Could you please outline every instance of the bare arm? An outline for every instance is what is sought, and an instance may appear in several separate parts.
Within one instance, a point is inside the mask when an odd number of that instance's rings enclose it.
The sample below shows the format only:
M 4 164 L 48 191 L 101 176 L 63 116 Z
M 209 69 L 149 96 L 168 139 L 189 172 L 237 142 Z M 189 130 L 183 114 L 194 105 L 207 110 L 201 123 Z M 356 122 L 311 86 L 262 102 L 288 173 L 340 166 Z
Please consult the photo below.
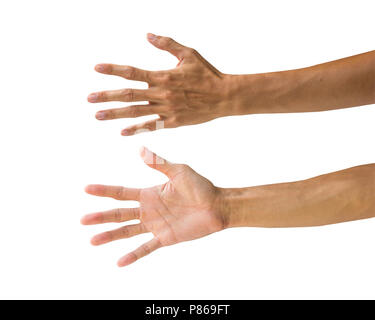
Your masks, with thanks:
M 366 53 L 306 68 L 287 71 L 260 74 L 231 76 L 231 80 L 234 84 L 232 97 L 236 114 L 301 112 L 320 111 L 364 105 L 375 103 L 375 51 Z
M 101 245 L 112 241 L 131 237 L 145 233 L 153 233 L 153 238 L 119 260 L 118 266 L 126 266 L 162 247 L 176 244 L 180 242 L 193 240 L 230 227 L 292 227 L 315 226 L 374 217 L 375 213 L 375 164 L 360 166 L 302 181 L 296 182 L 236 189 L 225 189 L 216 187 L 208 180 L 197 173 L 187 165 L 170 163 L 144 148 L 140 154 L 147 165 L 163 173 L 168 177 L 168 181 L 162 185 L 141 189 L 128 188 L 117 186 L 91 185 L 86 188 L 87 193 L 98 196 L 111 197 L 118 200 L 134 200 L 139 202 L 139 206 L 134 208 L 119 208 L 90 214 L 83 217 L 82 224 L 89 225 L 115 222 L 124 223 L 133 220 L 139 221 L 94 236 L 91 241 L 93 245 Z
M 179 61 L 175 69 L 159 71 L 148 71 L 128 66 L 109 64 L 99 64 L 94 68 L 98 72 L 122 77 L 129 80 L 148 82 L 148 89 L 134 89 L 130 88 L 92 93 L 88 96 L 88 101 L 94 103 L 111 101 L 136 102 L 130 106 L 98 111 L 95 117 L 99 120 L 140 117 L 150 115 L 158 115 L 157 119 L 151 120 L 128 127 L 122 131 L 122 135 L 132 135 L 142 132 L 202 123 L 221 117 L 247 114 L 321 111 L 375 103 L 375 51 L 370 52 L 339 60 L 301 69 L 261 74 L 237 75 L 224 74 L 207 62 L 197 51 L 182 45 L 169 38 L 149 34 L 148 41 L 159 49 L 167 51 L 175 56 Z
M 319 176 L 314 178 L 295 182 L 236 189 L 221 189 L 222 209 L 226 218 L 227 216 L 226 227 L 250 226 L 255 227 L 295 227 L 316 226 L 368 218 L 375 216 L 375 164 L 369 164 Z

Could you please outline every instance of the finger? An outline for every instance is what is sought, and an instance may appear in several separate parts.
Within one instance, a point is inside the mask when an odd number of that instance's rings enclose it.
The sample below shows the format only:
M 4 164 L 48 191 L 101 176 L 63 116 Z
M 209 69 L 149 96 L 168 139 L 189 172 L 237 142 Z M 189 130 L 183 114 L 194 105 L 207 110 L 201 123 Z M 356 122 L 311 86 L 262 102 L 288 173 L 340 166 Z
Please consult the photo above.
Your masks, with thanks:
M 140 101 L 161 101 L 162 99 L 161 95 L 155 90 L 151 89 L 123 89 L 119 90 L 113 90 L 91 93 L 87 98 L 89 102 L 93 103 L 113 101 L 131 102 Z
M 122 108 L 103 110 L 96 113 L 96 118 L 99 120 L 107 120 L 123 118 L 133 118 L 161 113 L 164 109 L 159 106 L 145 105 L 134 105 Z
M 85 191 L 89 194 L 97 196 L 106 197 L 110 197 L 119 200 L 130 200 L 139 201 L 141 189 L 129 188 L 118 186 L 95 185 L 88 185 L 85 189 Z
M 181 171 L 181 166 L 183 165 L 172 163 L 159 156 L 145 147 L 142 147 L 140 151 L 140 155 L 145 163 L 146 164 L 152 168 L 161 172 L 170 178 L 173 178 L 177 173 Z
M 114 222 L 118 223 L 120 222 L 124 222 L 136 219 L 139 219 L 140 215 L 140 208 L 119 208 L 117 209 L 109 210 L 107 211 L 94 213 L 85 215 L 81 220 L 82 225 L 91 225 L 107 223 Z
M 143 224 L 139 222 L 139 224 L 128 225 L 117 229 L 106 232 L 96 235 L 91 239 L 91 243 L 94 245 L 101 245 L 116 240 L 128 238 L 147 232 L 147 231 Z
M 150 120 L 143 123 L 137 124 L 129 127 L 123 130 L 122 130 L 121 134 L 124 136 L 129 136 L 145 132 L 153 131 L 164 128 L 164 121 L 159 118 L 159 119 Z
M 180 60 L 182 60 L 185 56 L 191 49 L 187 47 L 180 44 L 171 38 L 168 37 L 158 36 L 148 32 L 147 37 L 149 42 L 156 47 L 162 50 L 168 51 L 169 52 Z
M 129 80 L 142 81 L 146 82 L 150 82 L 152 77 L 154 73 L 153 71 L 149 71 L 129 66 L 125 66 L 113 64 L 99 64 L 95 66 L 95 70 L 100 73 L 119 76 Z
M 123 267 L 135 262 L 136 261 L 145 256 L 158 249 L 162 247 L 161 243 L 160 242 L 157 238 L 153 238 L 153 239 L 142 245 L 138 248 L 132 252 L 131 252 L 120 259 L 119 258 L 118 265 L 119 267 Z

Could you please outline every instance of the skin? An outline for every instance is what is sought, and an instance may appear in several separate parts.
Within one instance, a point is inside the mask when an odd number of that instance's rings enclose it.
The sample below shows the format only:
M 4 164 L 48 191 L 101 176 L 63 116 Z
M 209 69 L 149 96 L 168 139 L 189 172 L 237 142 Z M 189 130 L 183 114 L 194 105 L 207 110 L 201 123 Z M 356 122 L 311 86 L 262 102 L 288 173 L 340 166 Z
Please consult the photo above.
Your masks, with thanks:
M 118 223 L 139 219 L 137 224 L 131 224 L 94 236 L 92 240 L 92 245 L 98 245 L 148 232 L 153 234 L 154 238 L 118 260 L 118 266 L 126 266 L 162 247 L 199 238 L 224 229 L 234 227 L 299 227 L 318 226 L 375 217 L 375 164 L 364 165 L 301 181 L 271 185 L 232 189 L 219 188 L 186 165 L 170 163 L 146 149 L 142 149 L 141 155 L 147 165 L 165 174 L 169 179 L 165 184 L 146 189 L 135 189 L 116 186 L 88 185 L 85 192 L 97 196 L 111 197 L 118 200 L 134 200 L 139 202 L 139 208 L 123 208 L 86 215 L 81 220 L 82 224 L 89 225 L 113 222 Z M 143 101 L 147 104 L 132 105 L 122 108 L 99 111 L 95 116 L 100 120 L 137 117 L 157 114 L 158 118 L 126 128 L 122 132 L 123 136 L 163 128 L 170 128 L 201 123 L 225 116 L 262 113 L 306 112 L 345 108 L 375 103 L 375 51 L 302 69 L 251 75 L 230 75 L 219 72 L 194 50 L 180 44 L 169 38 L 148 34 L 148 41 L 158 48 L 169 52 L 178 58 L 179 62 L 175 69 L 162 71 L 147 71 L 128 66 L 100 64 L 95 67 L 96 71 L 106 74 L 120 76 L 126 79 L 147 82 L 150 88 L 144 90 L 126 89 L 93 93 L 88 97 L 89 103 L 113 101 L 134 102 Z
M 92 93 L 88 97 L 89 102 L 94 103 L 111 101 L 134 102 L 144 102 L 120 108 L 97 111 L 96 117 L 99 121 L 123 118 L 132 118 L 156 114 L 157 118 L 125 128 L 121 134 L 126 136 L 162 128 L 172 128 L 206 122 L 220 117 L 249 114 L 322 111 L 371 104 L 375 103 L 375 51 L 370 52 L 306 68 L 278 72 L 242 75 L 231 75 L 220 72 L 204 59 L 196 50 L 182 45 L 170 38 L 148 34 L 148 41 L 157 48 L 169 52 L 179 60 L 175 69 L 158 71 L 142 70 L 134 67 L 111 64 L 99 64 L 94 67 L 96 71 L 105 74 L 119 76 L 129 80 L 148 82 L 148 89 L 143 90 L 130 88 Z
M 126 226 L 94 236 L 91 241 L 94 246 L 148 232 L 153 233 L 154 238 L 118 261 L 118 266 L 125 266 L 161 247 L 175 244 L 179 242 L 196 239 L 224 229 L 224 220 L 220 213 L 215 207 L 218 197 L 218 189 L 209 181 L 184 164 L 173 164 L 159 157 L 144 147 L 141 151 L 141 155 L 147 165 L 165 174 L 170 179 L 165 184 L 143 189 L 134 189 L 115 186 L 92 185 L 86 186 L 86 192 L 96 196 L 110 197 L 119 200 L 134 200 L 140 203 L 139 208 L 116 209 L 105 212 L 100 212 L 87 215 L 82 218 L 81 223 L 87 225 L 114 222 L 123 222 L 138 219 L 139 223 Z
M 156 155 L 143 147 L 141 155 L 147 165 L 165 174 L 169 179 L 165 184 L 143 189 L 135 189 L 116 186 L 90 185 L 86 187 L 86 192 L 92 195 L 110 197 L 119 200 L 134 200 L 139 202 L 139 208 L 121 208 L 89 214 L 83 217 L 81 221 L 85 226 L 106 223 L 120 223 L 139 219 L 138 223 L 126 225 L 94 236 L 91 241 L 93 245 L 99 245 L 149 232 L 153 234 L 152 239 L 118 260 L 118 267 L 126 266 L 162 247 L 199 238 L 232 227 L 298 227 L 317 226 L 374 217 L 375 213 L 375 164 L 360 166 L 301 181 L 247 188 L 229 189 L 216 187 L 208 180 L 197 173 L 187 165 L 170 163 Z

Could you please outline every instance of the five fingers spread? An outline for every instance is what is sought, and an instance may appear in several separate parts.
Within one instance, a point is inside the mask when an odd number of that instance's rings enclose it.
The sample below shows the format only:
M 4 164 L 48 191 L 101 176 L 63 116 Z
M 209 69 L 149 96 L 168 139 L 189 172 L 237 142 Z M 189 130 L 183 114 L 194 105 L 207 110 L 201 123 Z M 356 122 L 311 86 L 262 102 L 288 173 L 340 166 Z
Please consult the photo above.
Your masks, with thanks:
M 93 93 L 88 96 L 88 101 L 92 103 L 114 101 L 132 102 L 139 101 L 148 101 L 156 104 L 136 105 L 123 108 L 104 110 L 97 112 L 96 116 L 97 120 L 105 120 L 121 118 L 132 118 L 162 113 L 165 109 L 159 103 L 163 101 L 163 92 L 155 88 L 150 88 L 145 90 L 137 89 L 112 90 Z M 99 64 L 94 67 L 96 71 L 104 74 L 120 76 L 126 79 L 151 83 L 156 79 L 163 79 L 161 72 L 148 71 L 129 66 L 124 66 L 113 64 Z M 140 218 L 140 208 L 121 208 L 89 214 L 80 219 L 83 225 L 92 225 L 113 222 L 117 223 L 124 222 Z M 104 197 L 110 197 L 119 200 L 132 200 L 139 201 L 141 189 L 127 188 L 119 186 L 88 185 L 85 190 L 88 194 Z M 127 225 L 120 228 L 102 233 L 93 237 L 91 241 L 92 245 L 98 245 L 148 232 L 148 231 L 142 222 L 137 224 Z M 169 52 L 178 58 L 180 62 L 191 54 L 193 50 L 178 43 L 170 38 L 148 34 L 148 41 L 158 48 Z M 120 259 L 117 264 L 121 267 L 126 266 L 162 247 L 159 239 L 155 237 Z M 173 175 L 177 169 L 177 165 L 167 162 L 144 147 L 140 153 L 146 164 L 164 173 L 168 176 Z M 151 131 L 165 127 L 167 122 L 161 119 L 155 119 L 140 124 L 134 125 L 122 131 L 122 135 L 131 135 L 145 131 Z
M 137 219 L 140 219 L 140 208 L 120 208 L 111 210 L 89 214 L 84 216 L 80 222 L 85 225 L 91 225 L 115 222 L 116 223 L 124 222 Z M 89 185 L 84 189 L 88 194 L 104 197 L 110 197 L 119 200 L 135 200 L 140 201 L 140 195 L 141 189 L 127 188 L 119 186 L 109 186 L 108 185 Z M 101 245 L 116 240 L 128 238 L 148 232 L 149 232 L 141 221 L 140 223 L 123 226 L 123 227 L 95 235 L 91 240 L 92 245 Z M 181 165 L 172 163 L 165 160 L 146 148 L 142 147 L 140 154 L 145 163 L 151 167 L 165 174 L 170 177 L 177 173 L 181 169 Z M 154 251 L 162 246 L 158 238 L 154 237 L 153 239 L 142 245 L 134 251 L 127 254 L 118 261 L 118 266 L 122 267 L 130 264 Z
M 149 84 L 149 89 L 132 89 L 110 90 L 91 93 L 87 98 L 89 102 L 94 103 L 117 101 L 125 102 L 148 101 L 155 106 L 145 105 L 135 105 L 123 108 L 103 110 L 96 113 L 97 120 L 107 120 L 123 118 L 132 118 L 158 114 L 162 118 L 168 109 L 166 104 L 165 106 L 160 105 L 168 101 L 166 88 L 170 85 L 171 77 L 171 70 L 157 71 L 148 71 L 131 66 L 102 63 L 95 66 L 95 70 L 100 73 L 105 74 L 119 76 L 129 80 L 142 81 Z M 159 49 L 167 51 L 177 57 L 180 61 L 179 65 L 184 61 L 188 61 L 194 54 L 194 50 L 180 44 L 174 40 L 168 37 L 159 36 L 149 33 L 146 37 L 150 43 Z M 143 132 L 156 130 L 162 128 L 172 127 L 172 124 L 162 121 L 160 123 L 156 120 L 152 120 L 136 125 L 131 126 L 122 131 L 122 135 L 127 136 Z

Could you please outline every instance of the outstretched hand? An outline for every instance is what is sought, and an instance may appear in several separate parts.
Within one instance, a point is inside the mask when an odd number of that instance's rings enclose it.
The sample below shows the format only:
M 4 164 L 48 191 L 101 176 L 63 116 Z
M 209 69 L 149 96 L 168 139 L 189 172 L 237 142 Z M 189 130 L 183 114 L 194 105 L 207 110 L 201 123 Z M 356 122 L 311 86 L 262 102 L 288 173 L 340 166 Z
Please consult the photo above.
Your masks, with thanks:
M 116 186 L 90 185 L 86 187 L 86 192 L 92 195 L 113 198 L 119 200 L 134 200 L 140 203 L 139 208 L 122 208 L 101 212 L 89 214 L 83 217 L 81 221 L 85 225 L 89 225 L 113 222 L 120 223 L 136 219 L 140 221 L 139 223 L 127 225 L 94 236 L 91 241 L 93 245 L 100 245 L 112 241 L 127 238 L 144 233 L 150 232 L 155 236 L 151 240 L 124 256 L 118 261 L 118 265 L 122 267 L 130 264 L 161 247 L 175 244 L 179 242 L 196 239 L 221 230 L 225 228 L 225 218 L 221 215 L 219 191 L 211 182 L 198 174 L 188 166 L 183 164 L 173 164 L 159 157 L 144 147 L 141 151 L 141 156 L 147 165 L 165 174 L 170 180 L 164 184 L 144 189 L 135 189 Z
M 144 101 L 148 104 L 140 104 L 114 109 L 108 109 L 97 112 L 96 116 L 97 120 L 106 120 L 122 118 L 132 118 L 157 114 L 159 118 L 131 126 L 122 131 L 122 135 L 127 136 L 146 131 L 151 131 L 162 128 L 170 128 L 201 123 L 226 115 L 229 109 L 229 85 L 228 76 L 220 72 L 210 64 L 195 50 L 182 45 L 170 38 L 148 34 L 148 41 L 157 48 L 167 51 L 176 57 L 179 61 L 175 69 L 160 71 L 148 71 L 129 66 L 110 64 L 99 64 L 94 67 L 96 71 L 104 74 L 120 76 L 126 79 L 147 82 L 149 89 L 126 89 L 98 92 L 88 95 L 88 101 L 94 103 L 111 101 L 134 102 Z

